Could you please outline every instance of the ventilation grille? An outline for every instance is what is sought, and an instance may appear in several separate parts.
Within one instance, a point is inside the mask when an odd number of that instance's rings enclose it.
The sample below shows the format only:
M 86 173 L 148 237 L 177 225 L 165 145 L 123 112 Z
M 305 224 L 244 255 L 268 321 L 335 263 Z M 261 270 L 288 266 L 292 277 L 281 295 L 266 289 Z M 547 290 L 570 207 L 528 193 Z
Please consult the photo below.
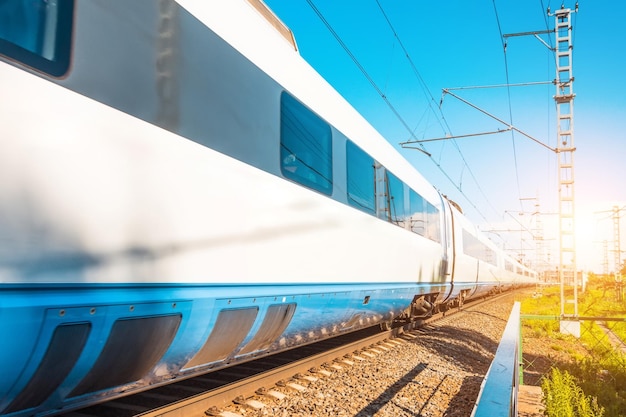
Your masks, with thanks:
M 107 341 L 101 353 L 91 370 L 68 396 L 73 397 L 130 383 L 138 380 L 147 374 L 158 362 L 166 352 L 175 336 L 181 321 L 181 315 L 168 315 L 162 316 L 126 319 L 116 320 Z
M 284 331 L 291 321 L 296 308 L 296 303 L 291 303 L 287 304 L 278 304 L 269 306 L 263 321 L 254 338 L 247 343 L 237 355 L 241 355 L 261 350 L 267 349 Z
M 186 364 L 185 368 L 189 368 L 225 359 L 244 339 L 250 330 L 258 314 L 258 307 L 249 307 L 251 308 L 233 309 L 227 309 L 220 311 L 213 329 L 202 347 L 190 361 Z
M 43 357 L 39 366 L 26 386 L 3 413 L 10 413 L 39 406 L 52 394 L 65 379 L 75 365 L 83 350 L 91 330 L 91 323 L 77 323 L 58 326 L 53 333 L 50 343 Z

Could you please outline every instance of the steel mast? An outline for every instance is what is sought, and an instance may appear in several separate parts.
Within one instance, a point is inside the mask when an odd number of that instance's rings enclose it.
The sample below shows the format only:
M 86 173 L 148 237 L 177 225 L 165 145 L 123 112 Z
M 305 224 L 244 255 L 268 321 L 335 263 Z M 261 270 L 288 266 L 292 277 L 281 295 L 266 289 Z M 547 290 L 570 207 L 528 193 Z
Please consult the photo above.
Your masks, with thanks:
M 571 10 L 567 8 L 562 8 L 554 11 L 556 40 L 556 93 L 554 97 L 557 113 L 557 133 L 558 141 L 557 146 L 559 193 L 559 243 L 560 247 L 559 264 L 559 274 L 561 289 L 561 317 L 565 317 L 565 303 L 573 303 L 574 307 L 573 314 L 568 314 L 569 317 L 578 318 L 578 277 L 576 263 L 575 219 L 574 170 L 574 125 L 573 121 L 574 111 L 574 100 L 572 64 L 572 39 Z M 573 284 L 573 300 L 565 300 L 565 282 Z

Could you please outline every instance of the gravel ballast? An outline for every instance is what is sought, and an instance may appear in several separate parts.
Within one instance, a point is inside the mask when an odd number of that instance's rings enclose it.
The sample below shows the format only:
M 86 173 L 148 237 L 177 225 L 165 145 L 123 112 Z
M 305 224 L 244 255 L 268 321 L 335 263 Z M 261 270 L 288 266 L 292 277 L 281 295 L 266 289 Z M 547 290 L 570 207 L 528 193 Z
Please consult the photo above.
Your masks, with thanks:
M 339 361 L 340 370 L 329 366 L 330 375 L 315 373 L 316 380 L 299 379 L 296 383 L 305 387 L 303 391 L 282 387 L 272 388 L 288 395 L 279 401 L 265 396 L 255 398 L 265 406 L 258 409 L 245 405 L 234 405 L 225 411 L 244 416 L 368 416 L 387 417 L 410 416 L 437 417 L 470 416 L 483 380 L 493 358 L 514 302 L 520 296 L 511 294 L 492 302 L 475 307 L 469 306 L 464 313 L 446 318 L 446 322 L 439 322 L 420 331 L 413 331 L 398 343 L 387 343 L 350 358 L 347 364 Z

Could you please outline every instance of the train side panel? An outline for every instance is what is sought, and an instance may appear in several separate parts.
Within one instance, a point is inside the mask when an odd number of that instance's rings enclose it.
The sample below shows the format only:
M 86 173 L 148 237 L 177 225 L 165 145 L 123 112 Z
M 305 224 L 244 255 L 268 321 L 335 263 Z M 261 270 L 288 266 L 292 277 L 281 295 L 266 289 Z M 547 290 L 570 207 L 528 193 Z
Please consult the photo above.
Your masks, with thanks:
M 478 238 L 476 233 L 462 234 L 471 227 L 461 214 L 449 212 L 439 193 L 296 53 L 292 46 L 248 2 L 60 0 L 40 9 L 18 9 L 31 3 L 10 2 L 0 7 L 0 80 L 0 243 L 0 366 L 6 373 L 0 384 L 0 414 L 16 416 L 55 413 L 145 389 L 357 329 L 408 316 L 414 305 L 428 306 L 423 314 L 431 314 L 437 304 L 476 294 L 502 283 L 483 274 L 485 259 L 462 242 Z M 285 129 L 294 125 L 308 133 L 313 124 L 328 136 L 322 153 L 315 135 L 296 152 L 286 149 Z M 31 19 L 32 31 L 7 23 L 20 12 Z M 310 160 L 322 160 L 328 173 L 320 174 Z M 459 217 L 454 229 L 447 221 Z

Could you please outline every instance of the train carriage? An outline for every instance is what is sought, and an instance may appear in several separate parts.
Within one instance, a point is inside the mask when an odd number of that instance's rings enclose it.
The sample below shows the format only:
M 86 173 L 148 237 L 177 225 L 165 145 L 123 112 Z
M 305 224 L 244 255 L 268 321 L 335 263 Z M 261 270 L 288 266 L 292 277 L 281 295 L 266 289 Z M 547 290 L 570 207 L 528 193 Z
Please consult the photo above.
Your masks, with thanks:
M 123 0 L 10 0 L 0 3 L 0 250 L 0 407 L 0 415 L 49 415 L 110 399 L 361 328 L 411 320 L 512 282 L 532 281 L 512 259 L 505 269 L 501 252 L 472 229 L 469 222 L 300 57 L 291 32 L 259 1 Z

